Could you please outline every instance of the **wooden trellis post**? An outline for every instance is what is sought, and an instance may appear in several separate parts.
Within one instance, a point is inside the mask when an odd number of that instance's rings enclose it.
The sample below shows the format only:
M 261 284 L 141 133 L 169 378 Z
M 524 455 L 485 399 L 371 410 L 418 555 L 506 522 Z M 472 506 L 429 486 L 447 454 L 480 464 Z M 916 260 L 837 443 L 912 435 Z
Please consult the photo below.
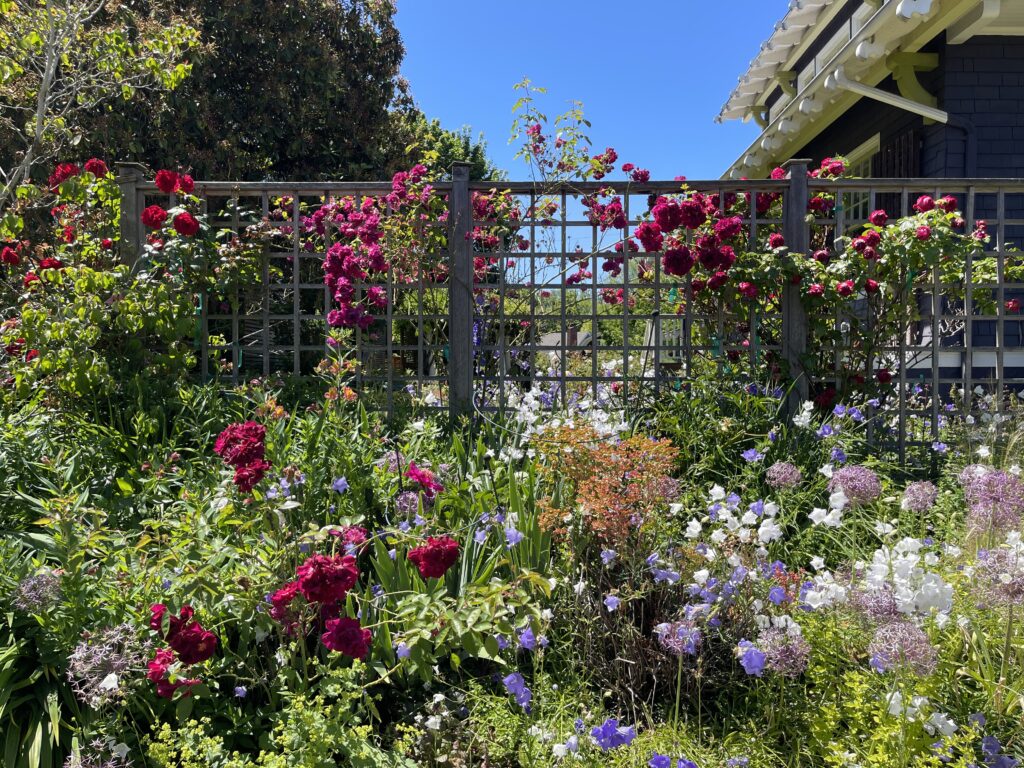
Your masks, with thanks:
M 473 256 L 472 242 L 468 236 L 472 229 L 473 212 L 469 187 L 470 163 L 457 162 L 452 165 L 452 189 L 449 198 L 449 220 L 448 251 L 450 262 L 449 282 L 448 335 L 449 413 L 453 420 L 459 417 L 473 415 Z
M 137 186 L 144 178 L 144 167 L 137 163 L 125 162 L 117 164 L 117 182 L 121 191 L 120 210 L 120 241 L 121 257 L 125 263 L 134 268 L 142 251 L 143 237 L 141 219 L 142 199 Z
M 794 382 L 789 392 L 788 405 L 790 413 L 796 413 L 809 395 L 809 383 L 803 360 L 807 352 L 808 320 L 800 298 L 801 286 L 787 282 L 783 287 L 782 304 L 782 356 L 788 366 L 790 379 Z M 783 206 L 783 235 L 790 252 L 796 254 L 806 254 L 810 248 L 809 226 L 807 220 L 808 189 L 807 174 L 809 159 L 792 159 L 783 166 L 788 172 L 789 187 L 786 191 Z

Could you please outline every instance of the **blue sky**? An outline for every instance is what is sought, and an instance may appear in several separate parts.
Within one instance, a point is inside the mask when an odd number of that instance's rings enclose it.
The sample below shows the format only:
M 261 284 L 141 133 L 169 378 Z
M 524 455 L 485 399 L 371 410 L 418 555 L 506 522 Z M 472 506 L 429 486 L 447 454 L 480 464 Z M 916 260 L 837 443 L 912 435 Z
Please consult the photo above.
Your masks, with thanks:
M 718 178 L 758 134 L 757 124 L 732 121 L 719 125 L 712 122 L 739 77 L 787 8 L 787 0 L 555 0 L 525 3 L 514 0 L 398 0 L 397 23 L 407 50 L 402 70 L 421 109 L 450 129 L 466 125 L 484 133 L 491 158 L 514 178 L 526 178 L 525 167 L 513 158 L 516 148 L 507 144 L 514 100 L 513 85 L 525 76 L 549 90 L 543 106 L 550 117 L 564 110 L 571 99 L 580 99 L 592 124 L 591 137 L 598 150 L 614 145 L 621 159 L 651 169 L 652 178 L 670 179 L 680 173 L 691 179 Z

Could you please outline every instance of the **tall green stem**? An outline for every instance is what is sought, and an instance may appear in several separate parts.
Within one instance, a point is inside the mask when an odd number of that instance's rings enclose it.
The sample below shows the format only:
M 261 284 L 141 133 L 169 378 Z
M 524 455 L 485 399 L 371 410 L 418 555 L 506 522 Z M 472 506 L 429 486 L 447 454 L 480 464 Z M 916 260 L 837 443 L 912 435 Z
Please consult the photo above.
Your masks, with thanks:
M 678 656 L 676 687 L 676 692 L 674 712 L 674 728 L 677 734 L 678 732 L 682 678 L 683 668 L 683 656 L 681 652 Z

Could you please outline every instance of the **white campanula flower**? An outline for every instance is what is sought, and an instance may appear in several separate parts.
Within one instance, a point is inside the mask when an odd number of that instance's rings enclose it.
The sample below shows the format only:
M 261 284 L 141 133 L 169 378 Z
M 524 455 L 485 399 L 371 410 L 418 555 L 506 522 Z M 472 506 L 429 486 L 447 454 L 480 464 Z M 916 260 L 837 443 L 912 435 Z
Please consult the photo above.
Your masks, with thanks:
M 823 569 L 825 565 L 825 562 L 823 558 L 819 556 L 813 556 L 810 562 L 811 567 L 816 571 L 819 571 Z
M 957 731 L 958 727 L 947 714 L 940 712 L 934 712 L 924 724 L 925 730 L 931 735 L 938 733 L 945 737 L 950 736 Z
M 977 455 L 982 458 L 987 458 L 991 456 L 991 450 L 986 446 L 981 446 L 976 451 Z
M 769 518 L 762 521 L 758 531 L 758 538 L 763 543 L 768 543 L 774 540 L 780 539 L 783 535 L 783 530 L 773 519 Z
M 693 518 L 688 524 L 685 530 L 685 535 L 687 538 L 694 539 L 699 538 L 702 532 L 702 526 L 699 520 Z
M 818 472 L 825 477 L 831 479 L 834 473 L 834 468 L 832 464 L 826 464 L 819 468 Z

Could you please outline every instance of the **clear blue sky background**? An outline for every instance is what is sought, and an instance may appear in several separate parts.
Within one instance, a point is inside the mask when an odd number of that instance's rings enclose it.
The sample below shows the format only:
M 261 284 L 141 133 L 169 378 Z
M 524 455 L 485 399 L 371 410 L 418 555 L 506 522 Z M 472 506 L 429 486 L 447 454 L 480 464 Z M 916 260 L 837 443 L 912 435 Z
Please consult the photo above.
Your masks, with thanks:
M 572 98 L 582 100 L 587 118 L 594 124 L 590 135 L 598 150 L 614 145 L 622 162 L 629 161 L 650 169 L 653 178 L 668 179 L 681 174 L 691 179 L 718 178 L 758 134 L 757 125 L 738 121 L 715 124 L 713 119 L 775 23 L 786 13 L 787 0 L 553 0 L 525 3 L 514 0 L 398 0 L 397 23 L 407 50 L 402 70 L 421 109 L 449 129 L 467 125 L 486 136 L 490 157 L 513 178 L 525 178 L 525 166 L 513 159 L 516 148 L 508 144 L 515 95 L 511 87 L 525 76 L 549 90 L 543 105 L 549 117 L 564 110 Z

